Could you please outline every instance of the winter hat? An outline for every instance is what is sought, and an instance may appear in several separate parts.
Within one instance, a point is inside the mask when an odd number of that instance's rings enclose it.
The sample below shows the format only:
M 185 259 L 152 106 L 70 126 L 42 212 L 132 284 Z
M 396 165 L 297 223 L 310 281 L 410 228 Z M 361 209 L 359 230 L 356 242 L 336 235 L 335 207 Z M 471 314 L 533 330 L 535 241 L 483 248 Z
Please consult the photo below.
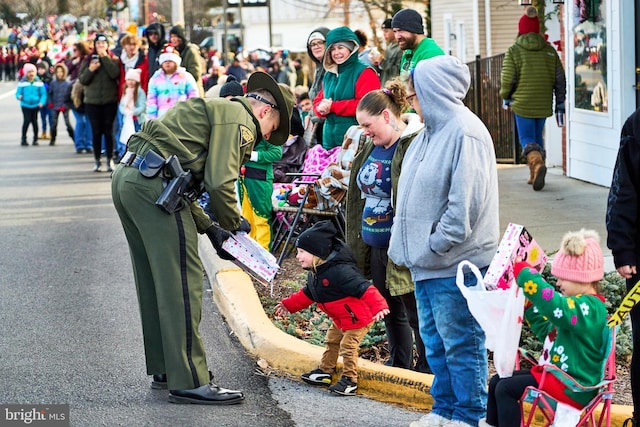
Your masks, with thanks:
M 162 50 L 159 60 L 160 66 L 166 61 L 171 61 L 175 62 L 179 67 L 181 63 L 181 58 L 174 46 L 167 44 Z
M 308 43 L 309 45 L 311 42 L 315 40 L 319 40 L 326 41 L 325 35 L 318 31 L 314 31 L 309 35 L 307 44 Z
M 334 42 L 334 46 L 341 46 L 345 47 L 351 52 L 353 52 L 356 47 L 356 43 L 352 41 L 348 40 L 343 40 L 335 43 Z
M 268 73 L 257 71 L 251 74 L 247 82 L 247 94 L 263 89 L 270 93 L 276 101 L 277 109 L 279 116 L 279 127 L 272 132 L 268 141 L 273 145 L 282 146 L 288 139 L 290 132 L 290 123 L 293 107 L 295 100 L 292 92 L 288 87 L 279 85 Z
M 98 41 L 103 41 L 108 42 L 108 38 L 106 34 L 102 33 L 98 33 L 95 35 L 94 42 L 94 43 Z
M 392 29 L 392 20 L 393 19 L 389 18 L 385 20 L 384 20 L 381 26 L 381 29 Z
M 300 248 L 322 259 L 326 260 L 333 250 L 333 244 L 337 231 L 335 227 L 331 221 L 321 221 L 316 223 L 310 228 L 301 233 L 296 240 L 295 244 L 297 248 Z
M 235 96 L 244 96 L 244 90 L 241 84 L 237 80 L 235 76 L 229 75 L 226 82 L 221 86 L 219 94 L 220 97 Z
M 180 25 L 175 25 L 170 29 L 170 33 L 168 34 L 172 35 L 172 34 L 177 36 L 183 40 L 183 42 L 186 40 L 184 28 Z
M 539 19 L 537 14 L 537 10 L 533 6 L 529 6 L 526 10 L 524 15 L 520 19 L 518 25 L 518 31 L 520 35 L 531 33 L 540 33 L 540 26 Z
M 25 63 L 22 68 L 22 69 L 25 74 L 29 72 L 29 71 L 33 71 L 36 72 L 37 70 L 35 65 L 31 63 Z
M 579 283 L 589 283 L 596 282 L 602 279 L 604 275 L 604 260 L 597 232 L 590 230 L 581 229 L 580 231 L 567 233 L 563 238 L 559 252 L 555 255 L 550 273 L 560 279 L 567 280 Z
M 422 17 L 416 10 L 412 9 L 402 9 L 396 13 L 393 17 L 392 22 L 392 28 L 396 28 L 417 34 L 424 34 L 423 21 Z
M 141 79 L 141 69 L 133 68 L 127 71 L 125 76 L 125 80 L 133 80 L 139 83 L 140 83 Z

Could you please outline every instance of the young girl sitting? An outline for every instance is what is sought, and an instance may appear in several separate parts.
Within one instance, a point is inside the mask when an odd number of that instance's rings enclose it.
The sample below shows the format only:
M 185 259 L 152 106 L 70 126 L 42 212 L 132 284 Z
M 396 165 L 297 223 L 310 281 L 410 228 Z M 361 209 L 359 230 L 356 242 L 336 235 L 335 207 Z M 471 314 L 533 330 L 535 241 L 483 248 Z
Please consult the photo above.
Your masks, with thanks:
M 525 318 L 538 338 L 544 341 L 543 351 L 538 364 L 529 371 L 516 371 L 511 378 L 500 378 L 496 375 L 490 381 L 486 420 L 480 420 L 480 426 L 493 426 L 508 427 L 520 425 L 521 416 L 518 402 L 526 387 L 538 385 L 545 364 L 554 364 L 585 386 L 600 383 L 607 345 L 607 313 L 604 297 L 598 293 L 599 282 L 604 276 L 604 260 L 596 231 L 582 229 L 578 232 L 567 233 L 562 241 L 561 247 L 552 264 L 551 273 L 557 278 L 558 292 L 525 262 L 517 262 L 514 267 L 514 274 L 527 299 L 525 307 Z M 543 389 L 559 402 L 580 409 L 594 397 L 595 392 L 576 393 L 569 390 L 553 375 L 547 375 Z
M 119 105 L 119 112 L 122 117 L 122 124 L 116 150 L 118 157 L 122 157 L 126 150 L 126 145 L 129 137 L 139 130 L 142 124 L 145 120 L 146 114 L 145 114 L 147 105 L 145 93 L 141 86 L 141 69 L 128 69 L 126 74 L 122 96 Z
M 296 258 L 304 269 L 309 270 L 306 286 L 276 305 L 275 313 L 281 317 L 308 307 L 315 302 L 333 321 L 325 337 L 326 348 L 318 368 L 302 375 L 302 380 L 313 385 L 327 386 L 331 384 L 331 374 L 335 370 L 339 354 L 343 357 L 343 375 L 337 383 L 329 387 L 330 391 L 343 395 L 355 395 L 357 388 L 357 365 L 358 351 L 361 341 L 372 325 L 373 321 L 381 320 L 389 311 L 386 301 L 375 287 L 367 281 L 357 267 L 350 249 L 336 237 L 336 227 L 329 221 L 320 221 L 299 235 L 296 241 L 297 253 Z

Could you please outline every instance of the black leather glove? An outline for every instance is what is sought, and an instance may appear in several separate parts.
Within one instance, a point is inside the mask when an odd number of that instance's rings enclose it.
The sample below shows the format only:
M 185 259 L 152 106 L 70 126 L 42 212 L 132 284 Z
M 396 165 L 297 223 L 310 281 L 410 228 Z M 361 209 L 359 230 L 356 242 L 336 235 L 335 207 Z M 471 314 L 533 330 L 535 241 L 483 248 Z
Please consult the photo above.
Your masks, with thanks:
M 240 231 L 248 233 L 250 233 L 251 229 L 251 225 L 250 224 L 245 218 L 241 216 L 241 220 L 239 228 L 235 231 Z
M 228 238 L 232 236 L 232 233 L 217 226 L 211 226 L 205 231 L 218 255 L 221 259 L 228 260 L 235 260 L 236 258 L 227 251 L 223 249 L 223 244 Z

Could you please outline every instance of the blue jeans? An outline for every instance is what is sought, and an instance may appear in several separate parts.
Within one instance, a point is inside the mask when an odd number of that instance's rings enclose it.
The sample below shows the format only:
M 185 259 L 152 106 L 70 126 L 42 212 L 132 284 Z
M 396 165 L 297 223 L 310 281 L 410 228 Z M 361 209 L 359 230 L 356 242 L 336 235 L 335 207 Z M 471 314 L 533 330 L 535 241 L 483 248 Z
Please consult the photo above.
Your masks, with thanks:
M 77 112 L 76 110 L 72 110 L 74 115 L 75 121 L 74 141 L 76 150 L 87 149 L 92 149 L 92 131 L 90 122 L 88 117 L 86 114 Z
M 40 115 L 42 123 L 42 132 L 45 133 L 47 132 L 47 128 L 52 129 L 53 127 L 53 115 L 51 109 L 49 109 L 46 105 L 41 108 L 40 109 Z
M 525 146 L 530 143 L 535 143 L 544 149 L 543 140 L 543 131 L 545 124 L 546 118 L 524 118 L 514 113 L 517 128 L 520 145 L 524 149 Z
M 415 290 L 421 335 L 426 348 L 427 361 L 434 375 L 431 393 L 434 400 L 432 412 L 451 420 L 458 420 L 476 427 L 486 412 L 488 364 L 484 332 L 470 312 L 465 299 L 457 287 L 455 276 L 419 281 L 415 283 Z M 465 285 L 469 287 L 476 284 L 476 277 L 470 272 L 464 275 Z M 481 270 L 484 275 L 486 268 Z

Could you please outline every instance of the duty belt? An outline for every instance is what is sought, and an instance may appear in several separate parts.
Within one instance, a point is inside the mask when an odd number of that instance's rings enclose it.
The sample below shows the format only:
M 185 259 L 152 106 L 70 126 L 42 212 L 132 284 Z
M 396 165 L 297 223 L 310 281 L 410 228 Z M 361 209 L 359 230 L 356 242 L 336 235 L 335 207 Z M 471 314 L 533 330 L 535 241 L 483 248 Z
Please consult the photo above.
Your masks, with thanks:
M 138 168 L 144 158 L 145 157 L 133 152 L 127 151 L 122 157 L 119 163 L 136 168 Z

